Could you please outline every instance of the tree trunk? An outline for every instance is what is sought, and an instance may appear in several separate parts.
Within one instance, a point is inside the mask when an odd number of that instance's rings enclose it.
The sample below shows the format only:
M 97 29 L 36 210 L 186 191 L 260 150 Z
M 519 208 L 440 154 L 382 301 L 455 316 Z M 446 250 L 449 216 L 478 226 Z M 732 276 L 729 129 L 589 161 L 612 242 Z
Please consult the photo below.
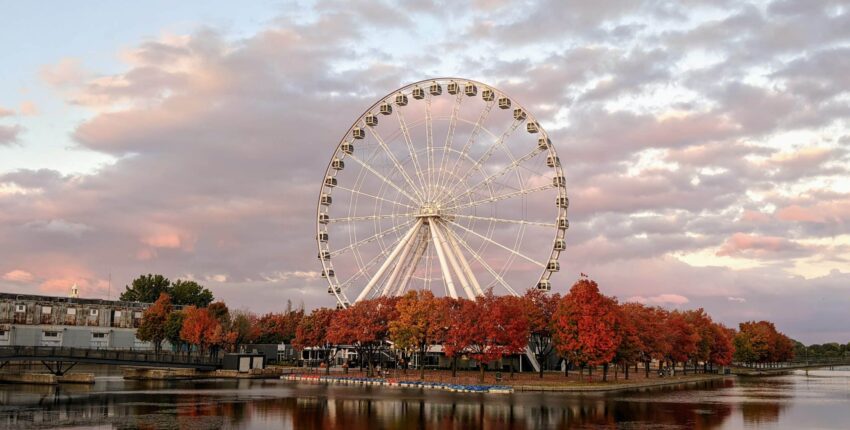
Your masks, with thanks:
M 569 376 L 569 367 L 570 363 L 565 358 L 564 361 L 564 376 L 568 378 Z
M 627 364 L 624 364 L 624 378 L 627 380 L 629 380 L 629 367 L 631 367 Z M 635 367 L 637 368 L 637 363 L 635 363 Z
M 484 366 L 483 362 L 479 361 L 479 370 L 480 368 L 479 382 L 482 383 L 484 382 Z
M 453 378 L 456 377 L 457 367 L 457 356 L 453 356 L 452 359 L 452 376 Z
M 539 368 L 539 378 L 542 379 L 543 377 L 543 358 L 545 358 L 541 355 L 537 355 L 536 357 L 537 357 Z
M 685 360 L 682 365 L 682 369 L 683 375 L 687 375 L 687 363 Z M 674 368 L 675 370 L 675 367 Z
M 424 363 L 425 353 L 427 346 L 427 345 L 420 347 L 419 368 L 420 366 L 420 380 L 424 380 L 425 378 L 425 368 Z
M 650 361 L 646 361 L 644 362 L 645 372 L 645 378 L 647 379 L 649 378 L 650 370 Z
M 619 364 L 615 363 L 614 366 L 614 376 L 616 382 L 618 379 L 619 368 Z
M 602 381 L 605 382 L 607 382 L 607 377 L 609 365 L 607 362 L 603 364 L 603 377 Z
M 510 360 L 510 378 L 513 379 L 514 375 L 514 360 L 512 357 Z

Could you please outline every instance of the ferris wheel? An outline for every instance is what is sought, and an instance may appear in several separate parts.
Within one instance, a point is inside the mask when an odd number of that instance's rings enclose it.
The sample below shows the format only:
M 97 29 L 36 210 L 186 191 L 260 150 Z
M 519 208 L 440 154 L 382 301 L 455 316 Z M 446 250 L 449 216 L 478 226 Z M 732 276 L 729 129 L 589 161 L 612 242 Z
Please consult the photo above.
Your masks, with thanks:
M 323 178 L 317 206 L 316 236 L 323 277 L 340 308 L 357 301 L 382 296 L 401 295 L 412 289 L 432 290 L 437 295 L 477 297 L 489 289 L 515 295 L 530 287 L 549 291 L 551 274 L 560 270 L 558 257 L 565 248 L 568 201 L 565 178 L 555 147 L 535 117 L 515 100 L 489 85 L 466 79 L 440 78 L 409 84 L 382 97 L 357 118 L 334 150 Z

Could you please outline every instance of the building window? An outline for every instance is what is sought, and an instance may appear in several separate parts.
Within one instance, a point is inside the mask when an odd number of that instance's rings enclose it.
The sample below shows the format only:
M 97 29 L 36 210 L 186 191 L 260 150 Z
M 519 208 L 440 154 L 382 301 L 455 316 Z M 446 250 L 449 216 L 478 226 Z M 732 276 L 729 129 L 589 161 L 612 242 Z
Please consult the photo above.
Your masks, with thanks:
M 101 332 L 92 332 L 92 338 L 95 339 L 104 339 L 107 337 L 107 333 Z
M 21 304 L 17 304 L 19 305 L 16 305 L 16 313 L 22 313 L 26 311 L 26 305 Z
M 122 312 L 118 310 L 117 310 L 115 311 L 114 312 L 114 318 L 117 319 L 121 318 Z
M 0 337 L 6 337 L 7 333 L 5 330 L 0 330 Z
M 68 308 L 67 311 L 67 315 L 76 315 L 76 308 Z
M 50 306 L 42 306 L 41 309 L 41 313 L 44 314 L 51 314 L 52 312 L 52 307 Z
M 139 319 L 143 318 L 142 317 L 142 312 L 137 312 L 139 311 L 135 312 L 134 313 L 134 318 Z
M 43 337 L 48 338 L 58 338 L 59 334 L 57 331 L 46 331 L 44 332 L 43 333 Z
M 97 316 L 98 314 L 98 310 L 96 309 L 91 309 L 90 312 L 90 316 Z

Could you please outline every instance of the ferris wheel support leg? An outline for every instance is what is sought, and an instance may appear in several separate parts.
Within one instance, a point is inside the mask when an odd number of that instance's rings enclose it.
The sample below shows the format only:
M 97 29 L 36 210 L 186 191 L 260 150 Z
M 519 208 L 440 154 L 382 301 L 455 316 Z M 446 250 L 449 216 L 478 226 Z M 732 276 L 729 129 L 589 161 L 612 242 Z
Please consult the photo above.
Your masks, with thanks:
M 421 230 L 421 226 L 418 222 L 415 228 L 415 232 L 413 238 L 407 242 L 398 260 L 398 264 L 396 264 L 385 284 L 382 295 L 388 295 L 392 289 L 392 287 L 405 265 L 411 250 L 415 248 L 417 244 L 416 238 Z
M 450 228 L 444 226 L 450 245 L 454 252 L 459 258 L 460 263 L 476 294 L 480 296 L 484 295 L 483 289 L 482 289 L 466 259 L 459 247 L 453 233 Z
M 447 238 L 448 232 L 444 232 L 445 226 L 435 221 L 431 221 L 438 226 L 437 234 L 444 249 L 444 251 L 450 264 L 463 288 L 467 296 L 470 300 L 474 300 L 476 296 L 472 290 L 467 279 L 467 275 L 461 268 L 455 255 L 450 243 Z
M 372 289 L 383 276 L 390 264 L 395 260 L 398 255 L 405 247 L 422 224 L 420 219 L 412 229 L 406 233 L 406 234 L 396 247 L 391 253 L 361 293 L 357 297 L 356 302 L 359 302 L 367 297 Z
M 409 264 L 405 268 L 404 273 L 401 280 L 398 284 L 398 288 L 396 292 L 396 296 L 400 296 L 404 294 L 405 289 L 411 280 L 419 263 L 427 249 L 430 235 L 428 232 L 428 226 L 423 225 L 420 230 L 422 232 L 422 236 L 419 242 L 415 252 Z
M 442 244 L 438 236 L 436 223 L 432 220 L 429 225 L 433 244 L 435 248 L 440 264 L 440 266 L 446 286 L 448 294 L 453 298 L 458 298 L 456 289 L 455 288 Z

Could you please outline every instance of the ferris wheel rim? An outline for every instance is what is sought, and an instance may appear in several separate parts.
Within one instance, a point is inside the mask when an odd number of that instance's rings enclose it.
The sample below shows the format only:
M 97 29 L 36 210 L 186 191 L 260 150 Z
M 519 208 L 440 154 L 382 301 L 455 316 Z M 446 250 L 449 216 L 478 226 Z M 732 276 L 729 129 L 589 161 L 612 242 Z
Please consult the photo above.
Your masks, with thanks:
M 320 259 L 322 266 L 322 271 L 323 277 L 326 273 L 330 292 L 332 292 L 340 306 L 345 307 L 349 306 L 351 302 L 344 289 L 333 274 L 333 266 L 328 262 L 336 255 L 340 255 L 343 248 L 334 251 L 330 251 L 327 259 L 322 257 L 325 250 L 320 239 L 323 223 L 321 222 L 323 213 L 322 208 L 322 199 L 325 195 L 326 187 L 325 179 L 331 177 L 336 177 L 336 173 L 332 175 L 332 165 L 338 154 L 340 154 L 342 146 L 349 140 L 349 137 L 357 127 L 364 123 L 364 119 L 369 115 L 373 115 L 377 108 L 383 104 L 391 102 L 393 95 L 408 94 L 416 88 L 423 85 L 429 85 L 433 83 L 438 83 L 442 85 L 448 83 L 467 84 L 471 84 L 479 86 L 484 89 L 488 89 L 508 99 L 512 103 L 516 103 L 513 107 L 520 109 L 525 113 L 523 119 L 515 123 L 521 124 L 523 121 L 527 124 L 533 122 L 541 139 L 545 139 L 549 142 L 549 135 L 539 123 L 534 115 L 520 103 L 515 99 L 503 91 L 492 86 L 476 80 L 456 77 L 439 77 L 437 78 L 424 79 L 416 82 L 410 83 L 398 88 L 377 99 L 377 101 L 371 105 L 359 115 L 346 131 L 341 140 L 336 145 L 331 159 L 326 167 L 325 172 L 319 194 L 319 199 L 317 203 L 316 233 Z M 499 221 L 494 217 L 482 217 L 474 215 L 467 215 L 457 214 L 458 218 L 478 219 L 482 221 L 489 221 L 491 226 L 495 222 L 514 222 L 520 225 L 523 229 L 527 226 L 534 225 L 538 225 L 542 227 L 555 227 L 556 232 L 555 236 L 555 240 L 563 240 L 567 229 L 560 224 L 561 214 L 565 220 L 567 215 L 566 207 L 559 207 L 558 212 L 558 220 L 553 224 L 548 223 L 532 222 L 525 220 L 514 220 L 500 219 Z M 463 246 L 474 258 L 478 259 L 484 269 L 488 271 L 494 278 L 493 284 L 497 281 L 505 287 L 511 293 L 515 295 L 518 294 L 503 279 L 504 272 L 509 265 L 505 265 L 503 272 L 501 276 L 489 267 L 486 262 L 480 259 L 480 255 L 469 248 L 465 242 L 459 241 Z M 405 180 L 414 193 L 405 192 L 402 188 L 395 185 L 391 181 L 386 179 L 382 181 L 396 189 L 400 193 L 409 199 L 410 203 L 417 204 L 423 203 L 415 199 L 411 194 L 415 194 L 422 200 L 421 192 L 427 192 L 424 190 L 417 190 L 415 186 L 412 178 L 406 177 Z M 447 227 L 442 227 L 438 225 L 445 223 L 442 221 L 433 227 L 429 226 L 429 230 L 438 238 L 443 237 L 443 240 L 449 241 L 447 237 L 452 236 L 453 232 Z M 372 260 L 378 259 L 386 256 L 386 252 L 392 247 L 397 246 L 398 240 L 391 243 L 388 247 L 381 246 L 382 251 L 377 254 Z M 367 165 L 359 162 L 354 153 L 348 153 L 344 157 L 350 157 L 363 167 L 368 169 L 374 175 L 381 176 L 378 172 L 366 167 Z M 560 250 L 556 247 L 550 252 L 548 261 L 556 261 L 563 250 Z M 557 189 L 557 197 L 566 199 L 566 188 L 564 183 L 560 186 L 552 187 Z M 549 155 L 557 160 L 557 152 L 553 144 L 549 144 L 545 150 Z M 563 170 L 560 162 L 556 162 L 554 169 L 558 177 L 563 178 Z M 460 196 L 448 195 L 449 203 L 454 202 L 463 196 L 469 194 L 471 190 L 468 190 Z M 495 241 L 489 240 L 495 244 L 504 248 L 512 253 L 509 258 L 513 259 L 520 253 L 511 250 Z M 543 274 L 540 277 L 540 281 L 547 280 L 553 273 L 544 268 Z M 409 130 L 402 126 L 402 133 L 404 133 L 405 143 L 409 145 L 411 144 L 410 140 L 408 136 Z M 398 161 L 393 159 L 396 169 L 404 176 L 406 176 L 406 171 L 400 167 Z M 380 138 L 374 130 L 370 127 L 363 127 L 380 142 Z M 463 92 L 458 92 L 456 96 L 458 101 L 453 107 L 455 110 L 463 98 Z M 451 184 L 452 188 L 448 191 L 452 191 L 463 183 L 464 178 Z M 415 158 L 420 150 L 415 150 L 410 146 L 410 152 L 414 159 L 414 163 L 419 163 Z M 410 225 L 411 221 L 406 222 L 406 223 L 393 227 L 393 232 Z M 427 101 L 427 105 L 426 115 L 430 115 L 430 110 L 431 96 Z M 400 122 L 403 120 L 399 109 L 404 105 L 399 105 L 396 113 Z M 384 150 L 392 158 L 392 153 L 387 149 L 385 143 L 380 143 Z M 430 118 L 425 120 L 426 126 L 431 127 L 434 121 Z M 380 207 L 379 200 L 379 196 L 370 195 L 370 197 L 375 198 L 375 205 Z M 365 267 L 359 259 L 357 263 L 360 273 Z M 415 231 L 417 235 L 418 232 L 421 227 L 409 229 L 408 235 Z M 528 257 L 522 256 L 526 259 L 538 265 L 541 263 Z M 433 149 L 429 146 L 433 142 L 426 142 L 426 152 Z M 376 240 L 381 241 L 381 237 L 388 232 L 384 231 L 376 234 L 381 236 Z M 427 140 L 433 139 L 433 134 L 429 129 Z M 453 221 L 446 220 L 446 222 L 462 227 Z M 418 176 L 421 172 L 421 170 L 417 166 L 416 173 Z M 527 194 L 529 190 L 523 189 L 520 192 Z M 390 217 L 400 216 L 400 214 L 393 213 Z M 427 171 L 430 175 L 433 169 L 429 167 Z M 348 245 L 355 249 L 355 242 Z M 360 275 L 359 273 L 351 277 L 348 283 L 353 278 Z M 391 203 L 395 206 L 400 204 L 397 201 Z M 332 222 L 328 216 L 328 222 L 323 225 L 326 225 Z M 420 185 L 423 185 L 421 178 L 418 178 Z M 387 185 L 381 184 L 381 191 Z M 361 169 L 359 175 L 363 175 L 363 169 Z M 448 143 L 444 146 L 444 150 L 448 147 Z M 458 158 L 455 163 L 455 169 L 457 166 Z M 357 200 L 352 200 L 350 204 L 351 205 Z M 440 173 L 442 174 L 443 170 L 441 165 Z M 492 110 L 492 103 L 488 108 Z M 521 235 L 516 240 L 520 241 Z M 347 191 L 355 191 L 353 188 Z M 419 226 L 419 220 L 415 224 Z M 508 150 L 509 156 L 513 157 Z M 442 157 L 445 158 L 445 151 Z M 407 208 L 414 208 L 408 205 Z M 429 162 L 434 161 L 429 158 Z M 410 215 L 410 213 L 405 213 L 405 215 Z M 482 239 L 487 239 L 483 235 Z M 478 249 L 483 249 L 484 245 Z M 478 166 L 477 162 L 474 167 Z M 479 183 L 474 186 L 478 187 Z M 491 146 L 495 147 L 495 143 Z M 443 228 L 446 232 L 442 232 Z M 327 250 L 331 249 L 327 246 Z

